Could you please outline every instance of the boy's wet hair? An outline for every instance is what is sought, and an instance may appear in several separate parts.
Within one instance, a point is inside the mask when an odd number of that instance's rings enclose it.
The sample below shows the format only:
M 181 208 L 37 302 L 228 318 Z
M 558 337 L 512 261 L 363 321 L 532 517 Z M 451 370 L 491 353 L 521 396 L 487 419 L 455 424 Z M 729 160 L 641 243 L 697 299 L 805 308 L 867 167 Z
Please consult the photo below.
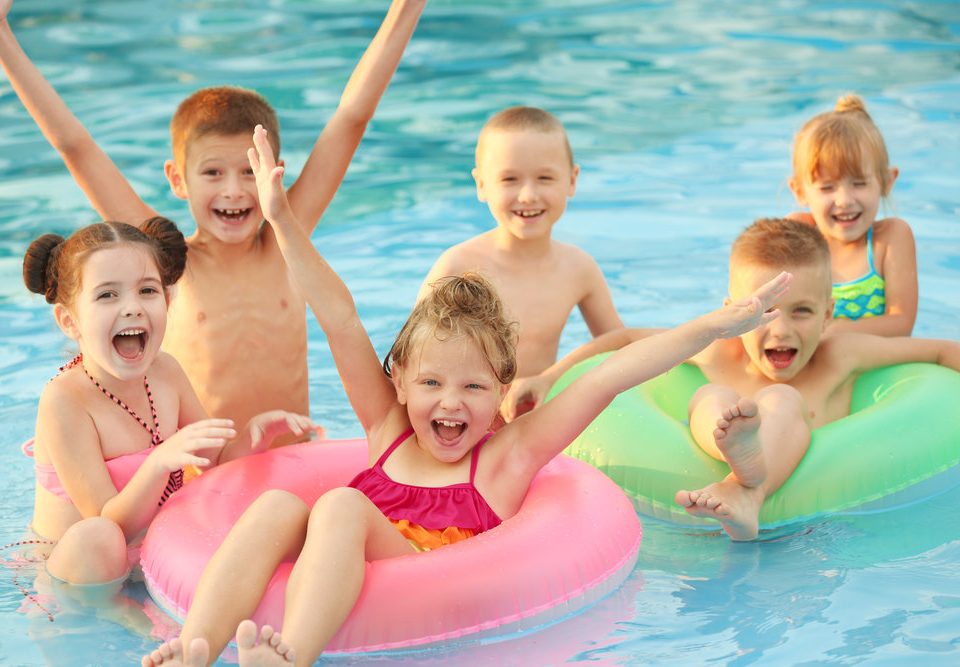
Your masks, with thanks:
M 887 196 L 892 186 L 888 153 L 881 133 L 866 110 L 865 104 L 859 96 L 851 94 L 840 98 L 833 111 L 821 113 L 809 120 L 801 129 L 794 139 L 793 160 L 794 179 L 801 184 L 815 181 L 819 178 L 831 178 L 847 176 L 863 178 L 873 169 L 880 184 L 882 196 Z
M 123 222 L 100 222 L 79 229 L 67 238 L 54 234 L 43 234 L 30 244 L 23 260 L 23 281 L 31 292 L 44 295 L 47 302 L 72 305 L 81 288 L 82 269 L 88 257 L 97 251 L 126 244 L 142 244 L 155 260 L 163 287 L 171 286 L 179 279 L 185 268 L 187 248 L 183 235 L 172 221 L 159 216 L 147 220 L 141 229 Z
M 390 377 L 392 367 L 406 365 L 419 350 L 426 335 L 432 335 L 439 341 L 458 336 L 465 336 L 476 343 L 489 363 L 500 384 L 508 384 L 514 379 L 517 369 L 516 353 L 517 335 L 517 324 L 507 318 L 502 302 L 490 282 L 475 272 L 442 278 L 432 283 L 430 292 L 414 308 L 383 363 L 385 373 Z
M 201 88 L 181 102 L 171 120 L 170 127 L 174 160 L 177 166 L 182 169 L 185 164 L 187 147 L 199 138 L 209 135 L 251 135 L 257 123 L 264 127 L 276 157 L 280 155 L 279 122 L 275 111 L 263 96 L 252 90 L 233 86 Z
M 830 277 L 830 252 L 826 240 L 816 226 L 795 220 L 775 218 L 763 218 L 757 220 L 743 231 L 733 243 L 730 256 L 731 276 L 737 267 L 746 264 L 756 265 L 777 270 L 783 270 L 793 267 L 816 267 L 825 269 L 826 276 Z
M 506 108 L 490 117 L 481 130 L 477 143 L 475 158 L 478 164 L 482 145 L 485 137 L 490 131 L 497 130 L 513 131 L 520 130 L 529 130 L 550 133 L 556 132 L 562 137 L 566 153 L 569 160 L 569 166 L 573 168 L 574 162 L 572 150 L 564 126 L 558 118 L 549 112 L 540 108 L 524 106 Z

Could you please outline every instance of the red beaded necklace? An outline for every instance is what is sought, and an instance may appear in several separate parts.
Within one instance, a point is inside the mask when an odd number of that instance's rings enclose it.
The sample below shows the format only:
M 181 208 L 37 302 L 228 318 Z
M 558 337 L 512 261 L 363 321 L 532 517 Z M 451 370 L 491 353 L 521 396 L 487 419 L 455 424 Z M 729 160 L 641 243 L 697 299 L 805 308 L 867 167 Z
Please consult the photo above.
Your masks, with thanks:
M 143 381 L 151 413 L 152 427 L 121 399 L 107 389 L 96 379 L 90 374 L 82 363 L 82 353 L 58 369 L 61 373 L 66 370 L 79 365 L 84 373 L 99 390 L 136 420 L 151 436 L 151 446 L 155 447 L 163 442 L 158 425 L 158 416 L 146 375 L 144 376 Z M 158 505 L 162 505 L 171 494 L 183 486 L 183 470 L 178 470 L 171 473 L 170 478 Z

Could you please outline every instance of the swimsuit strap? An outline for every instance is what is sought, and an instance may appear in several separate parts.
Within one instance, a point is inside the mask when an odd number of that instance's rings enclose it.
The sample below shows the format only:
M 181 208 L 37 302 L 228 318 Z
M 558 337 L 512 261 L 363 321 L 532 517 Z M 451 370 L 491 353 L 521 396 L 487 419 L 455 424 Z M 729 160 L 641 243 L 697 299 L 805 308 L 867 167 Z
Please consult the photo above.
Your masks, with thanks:
M 59 368 L 60 373 L 79 364 L 84 373 L 101 392 L 129 414 L 151 435 L 152 448 L 163 443 L 158 424 L 158 416 L 146 374 L 143 379 L 153 425 L 152 427 L 121 399 L 107 389 L 96 379 L 90 374 L 82 363 L 82 354 L 78 354 L 73 360 Z M 162 505 L 171 494 L 183 486 L 183 470 L 177 470 L 171 474 L 158 505 Z
M 382 468 L 387 459 L 401 443 L 405 441 L 414 431 L 412 426 L 399 435 L 377 460 L 376 465 Z
M 494 433 L 491 431 L 481 438 L 472 450 L 471 457 L 471 464 L 469 480 L 471 485 L 473 485 L 478 462 L 479 453 L 481 446 L 485 444 Z
M 872 273 L 877 273 L 874 266 L 873 255 L 873 227 L 871 226 L 868 230 L 866 235 L 867 251 L 867 256 L 869 268 Z

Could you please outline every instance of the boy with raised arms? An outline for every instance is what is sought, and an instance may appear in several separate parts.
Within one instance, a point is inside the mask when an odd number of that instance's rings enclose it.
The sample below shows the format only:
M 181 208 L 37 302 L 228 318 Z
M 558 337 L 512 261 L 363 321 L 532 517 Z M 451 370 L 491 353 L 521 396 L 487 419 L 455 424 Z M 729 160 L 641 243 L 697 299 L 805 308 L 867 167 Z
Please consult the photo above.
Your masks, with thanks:
M 436 262 L 423 283 L 420 298 L 430 289 L 430 284 L 441 277 L 474 271 L 482 274 L 493 283 L 513 319 L 519 322 L 518 377 L 536 375 L 556 361 L 561 333 L 574 306 L 578 307 L 593 337 L 623 326 L 615 309 L 607 283 L 597 263 L 584 250 L 552 239 L 552 229 L 566 208 L 567 199 L 574 195 L 579 168 L 574 162 L 566 132 L 557 118 L 545 110 L 529 107 L 511 107 L 492 116 L 482 128 L 476 145 L 476 165 L 473 171 L 479 201 L 486 202 L 498 226 L 446 250 Z M 508 420 L 529 409 L 525 396 L 516 396 L 505 416 Z
M 188 238 L 188 264 L 170 302 L 168 334 L 163 347 L 180 362 L 208 413 L 244 424 L 254 415 L 272 408 L 303 414 L 308 412 L 306 304 L 291 280 L 271 227 L 264 224 L 255 183 L 247 158 L 252 128 L 259 123 L 269 128 L 274 150 L 279 151 L 277 114 L 258 93 L 236 87 L 201 89 L 183 101 L 171 122 L 173 157 L 163 168 L 174 194 L 188 201 L 197 231 Z M 290 203 L 307 232 L 311 233 L 336 191 L 422 13 L 426 0 L 394 0 L 378 31 L 348 81 L 337 108 L 319 136 L 296 182 L 289 189 Z M 0 62 L 18 96 L 102 218 L 139 224 L 155 215 L 16 43 L 8 18 L 13 0 L 0 0 Z
M 730 258 L 729 300 L 735 301 L 784 270 L 794 275 L 790 288 L 775 304 L 781 316 L 742 336 L 716 341 L 688 361 L 701 369 L 709 381 L 689 401 L 690 426 L 694 439 L 706 453 L 731 465 L 730 475 L 699 490 L 678 490 L 675 500 L 692 515 L 716 519 L 734 540 L 750 540 L 758 534 L 758 517 L 763 501 L 787 481 L 809 446 L 811 430 L 849 415 L 853 384 L 860 374 L 877 367 L 910 362 L 930 362 L 960 370 L 960 342 L 837 332 L 822 336 L 832 317 L 833 307 L 830 253 L 826 241 L 816 227 L 794 220 L 762 219 L 747 228 L 734 242 Z M 529 390 L 540 402 L 555 379 L 577 362 L 655 333 L 649 329 L 619 329 L 585 344 L 544 372 Z

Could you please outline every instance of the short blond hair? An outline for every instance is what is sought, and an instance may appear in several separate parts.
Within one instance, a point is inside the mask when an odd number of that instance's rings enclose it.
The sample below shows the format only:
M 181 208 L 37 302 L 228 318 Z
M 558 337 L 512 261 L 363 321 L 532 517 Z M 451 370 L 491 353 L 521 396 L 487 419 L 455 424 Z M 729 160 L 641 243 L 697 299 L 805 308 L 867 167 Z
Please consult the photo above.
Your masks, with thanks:
M 506 385 L 514 379 L 517 369 L 516 351 L 517 339 L 517 324 L 507 318 L 502 302 L 492 284 L 477 273 L 467 273 L 463 275 L 442 278 L 432 283 L 430 292 L 417 303 L 383 362 L 384 371 L 389 377 L 393 366 L 405 367 L 421 345 L 425 337 L 431 335 L 440 340 L 458 336 L 465 336 L 477 344 L 499 382 Z
M 499 111 L 488 119 L 481 130 L 478 138 L 475 155 L 475 159 L 478 166 L 484 140 L 492 131 L 507 131 L 530 130 L 545 133 L 558 133 L 562 139 L 570 168 L 574 166 L 573 154 L 565 128 L 559 119 L 548 111 L 536 107 L 516 106 Z
M 181 102 L 171 120 L 170 128 L 174 161 L 180 170 L 184 168 L 188 146 L 199 138 L 210 135 L 234 135 L 247 134 L 251 136 L 257 123 L 264 127 L 276 157 L 280 155 L 279 122 L 275 111 L 265 98 L 255 91 L 235 86 L 221 86 L 200 89 Z
M 750 225 L 733 242 L 730 255 L 730 273 L 732 279 L 739 268 L 746 264 L 777 270 L 786 270 L 792 267 L 811 267 L 824 270 L 827 280 L 827 289 L 831 288 L 829 278 L 831 274 L 830 251 L 826 240 L 820 231 L 815 226 L 796 220 L 776 218 L 760 218 Z
M 794 138 L 793 165 L 794 179 L 799 183 L 812 182 L 823 176 L 851 176 L 863 178 L 871 167 L 876 170 L 876 175 L 880 183 L 882 196 L 888 196 L 893 183 L 890 172 L 889 156 L 882 135 L 867 111 L 864 102 L 859 96 L 851 94 L 840 98 L 832 111 L 821 113 L 809 120 Z

